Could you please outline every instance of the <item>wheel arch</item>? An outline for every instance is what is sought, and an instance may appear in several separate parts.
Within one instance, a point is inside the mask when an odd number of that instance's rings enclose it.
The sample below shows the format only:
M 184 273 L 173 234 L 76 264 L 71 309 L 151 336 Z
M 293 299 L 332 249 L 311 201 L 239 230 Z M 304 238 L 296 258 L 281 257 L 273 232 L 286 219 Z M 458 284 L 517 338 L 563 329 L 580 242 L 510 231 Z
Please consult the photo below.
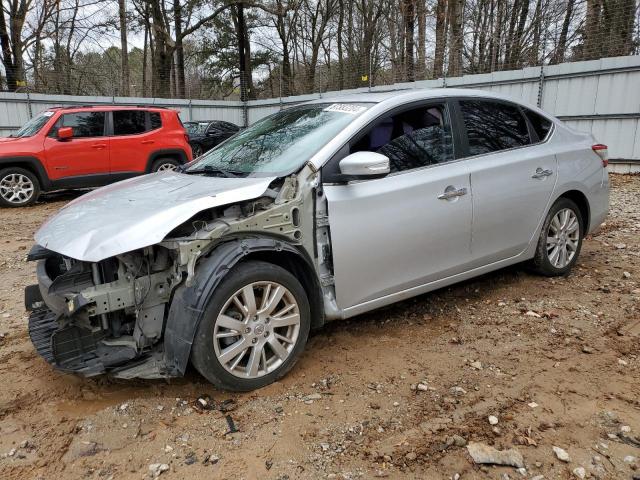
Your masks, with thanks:
M 562 198 L 566 198 L 573 201 L 578 207 L 583 220 L 583 226 L 584 230 L 583 234 L 589 233 L 590 225 L 590 207 L 588 199 L 586 195 L 582 192 L 578 190 L 574 189 L 565 192 L 558 196 L 558 199 Z
M 312 312 L 312 327 L 320 327 L 324 322 L 321 292 L 318 281 L 313 275 L 314 270 L 310 259 L 298 246 L 277 238 L 257 236 L 232 238 L 217 246 L 209 255 L 198 262 L 193 279 L 189 287 L 184 283 L 174 292 L 164 329 L 164 362 L 170 375 L 179 376 L 184 375 L 191 353 L 191 347 L 206 306 L 215 289 L 234 266 L 241 262 L 252 260 L 268 261 L 286 269 L 300 280 L 308 296 Z
M 146 167 L 145 172 L 149 174 L 152 170 L 153 165 L 155 161 L 161 158 L 169 158 L 177 160 L 183 164 L 188 162 L 188 157 L 185 151 L 181 149 L 178 148 L 174 149 L 163 149 L 152 152 L 148 158 Z
M 22 156 L 16 157 L 6 157 L 0 158 L 0 170 L 11 167 L 22 168 L 29 171 L 35 175 L 39 182 L 41 190 L 47 190 L 50 188 L 51 184 L 45 168 L 42 164 L 36 157 Z

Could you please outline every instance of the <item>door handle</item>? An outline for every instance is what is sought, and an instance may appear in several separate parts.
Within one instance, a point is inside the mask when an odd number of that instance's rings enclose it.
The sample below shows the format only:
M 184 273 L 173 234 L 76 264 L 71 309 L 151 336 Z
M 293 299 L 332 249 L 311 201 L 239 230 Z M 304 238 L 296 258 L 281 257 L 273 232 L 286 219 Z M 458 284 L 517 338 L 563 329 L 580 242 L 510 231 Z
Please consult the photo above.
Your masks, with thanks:
M 467 194 L 467 188 L 463 188 L 457 189 L 452 186 L 446 188 L 444 193 L 437 196 L 437 198 L 441 200 L 447 200 L 465 195 Z
M 142 140 L 141 143 L 142 144 L 146 145 L 147 144 L 152 144 L 155 142 L 152 140 Z
M 97 143 L 99 144 L 95 144 L 91 145 L 92 148 L 97 149 L 102 149 L 106 148 L 107 145 L 103 143 Z
M 535 174 L 531 176 L 533 177 L 531 178 L 537 179 L 541 179 L 545 177 L 549 176 L 553 174 L 553 171 L 548 169 L 543 169 L 539 167 L 538 167 Z

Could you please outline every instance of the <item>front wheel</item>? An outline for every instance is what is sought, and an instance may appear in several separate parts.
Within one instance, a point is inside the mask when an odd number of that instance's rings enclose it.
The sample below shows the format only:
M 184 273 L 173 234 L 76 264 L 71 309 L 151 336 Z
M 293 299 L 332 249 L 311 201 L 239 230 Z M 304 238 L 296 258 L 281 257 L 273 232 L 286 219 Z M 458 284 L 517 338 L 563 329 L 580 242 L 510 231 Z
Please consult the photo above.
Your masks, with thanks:
M 583 219 L 579 208 L 573 201 L 567 198 L 561 198 L 550 208 L 542 228 L 533 262 L 534 271 L 546 276 L 557 276 L 566 275 L 577 261 L 581 248 L 584 231 Z
M 0 206 L 9 207 L 21 207 L 33 204 L 38 198 L 40 191 L 40 185 L 37 177 L 31 172 L 25 169 L 17 167 L 10 167 L 0 171 Z
M 302 353 L 308 337 L 310 326 L 310 308 L 306 293 L 299 281 L 285 269 L 270 263 L 259 261 L 247 261 L 236 266 L 223 280 L 214 292 L 206 307 L 193 344 L 191 361 L 195 367 L 205 378 L 218 387 L 235 391 L 247 391 L 263 387 L 283 377 L 293 366 Z

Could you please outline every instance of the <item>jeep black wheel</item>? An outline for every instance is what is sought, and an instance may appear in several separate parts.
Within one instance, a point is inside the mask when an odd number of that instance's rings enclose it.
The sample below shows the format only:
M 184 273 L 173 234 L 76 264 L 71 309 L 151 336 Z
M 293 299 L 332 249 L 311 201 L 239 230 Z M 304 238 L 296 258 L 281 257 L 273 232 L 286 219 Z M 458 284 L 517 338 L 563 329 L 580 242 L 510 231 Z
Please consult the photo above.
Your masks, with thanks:
M 215 291 L 207 305 L 192 348 L 192 363 L 203 376 L 220 388 L 237 391 L 248 391 L 268 385 L 285 375 L 293 366 L 301 354 L 306 343 L 310 327 L 310 307 L 304 288 L 292 274 L 276 265 L 260 261 L 247 261 L 232 269 Z

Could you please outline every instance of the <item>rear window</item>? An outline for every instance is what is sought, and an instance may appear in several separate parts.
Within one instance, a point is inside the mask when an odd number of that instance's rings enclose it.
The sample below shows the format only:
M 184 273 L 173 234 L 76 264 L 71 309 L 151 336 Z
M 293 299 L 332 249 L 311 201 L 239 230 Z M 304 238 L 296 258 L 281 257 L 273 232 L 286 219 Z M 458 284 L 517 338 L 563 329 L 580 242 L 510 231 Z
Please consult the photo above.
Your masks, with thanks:
M 469 155 L 479 155 L 529 145 L 531 141 L 527 124 L 524 117 L 516 106 L 505 103 L 483 100 L 464 100 L 460 103 L 468 140 Z
M 161 116 L 160 113 L 156 112 L 150 112 L 150 129 L 152 130 L 156 129 L 161 128 L 162 124 Z
M 142 110 L 122 110 L 122 111 L 113 111 L 113 125 L 114 135 L 129 135 L 143 133 L 146 131 L 146 112 Z
M 545 140 L 551 129 L 552 123 L 549 119 L 530 110 L 526 109 L 525 113 L 535 132 L 537 136 L 539 141 Z

